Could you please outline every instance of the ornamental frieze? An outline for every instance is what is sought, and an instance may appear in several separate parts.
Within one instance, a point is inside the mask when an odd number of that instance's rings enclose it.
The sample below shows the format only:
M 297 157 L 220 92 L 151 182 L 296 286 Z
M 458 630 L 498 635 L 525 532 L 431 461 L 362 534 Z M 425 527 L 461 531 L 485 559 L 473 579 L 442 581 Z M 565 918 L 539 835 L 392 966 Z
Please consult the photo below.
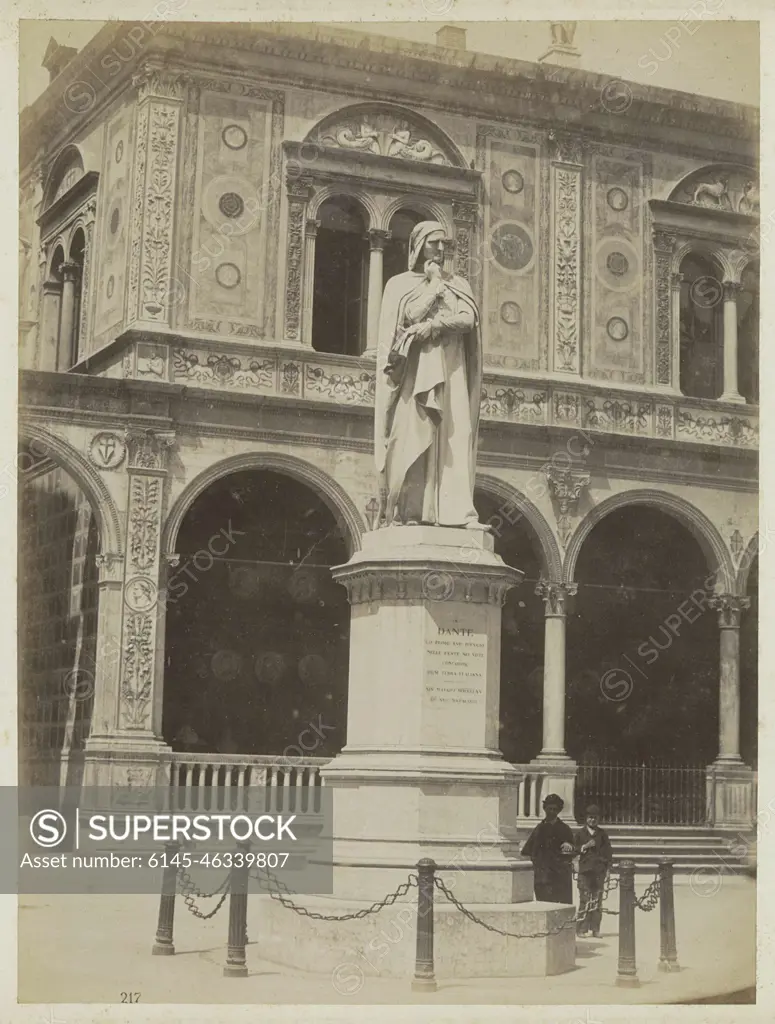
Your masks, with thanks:
M 275 372 L 275 360 L 271 358 L 240 356 L 181 348 L 176 348 L 173 352 L 173 380 L 177 383 L 217 386 L 237 390 L 274 390 Z
M 339 402 L 368 405 L 374 402 L 376 390 L 376 375 L 367 371 L 351 374 L 328 372 L 322 367 L 307 364 L 305 376 L 305 393 L 323 395 Z
M 409 117 L 389 109 L 365 106 L 354 110 L 342 112 L 327 120 L 308 137 L 308 142 L 316 143 L 323 147 L 340 149 L 414 162 L 447 166 L 459 165 L 460 161 L 452 157 L 449 146 L 438 132 L 434 133 L 431 128 L 412 122 Z

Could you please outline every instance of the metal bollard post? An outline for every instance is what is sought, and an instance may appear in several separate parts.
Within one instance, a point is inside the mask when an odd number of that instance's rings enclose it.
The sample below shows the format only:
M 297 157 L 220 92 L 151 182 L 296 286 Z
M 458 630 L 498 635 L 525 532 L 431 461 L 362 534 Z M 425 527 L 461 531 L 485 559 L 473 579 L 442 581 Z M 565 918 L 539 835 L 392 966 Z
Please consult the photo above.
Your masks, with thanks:
M 248 975 L 246 960 L 246 951 L 247 933 L 246 929 L 249 867 L 245 858 L 243 858 L 243 866 L 232 868 L 230 887 L 228 941 L 227 959 L 222 974 L 227 977 L 243 977 Z M 238 842 L 238 851 L 246 854 L 250 848 L 249 842 Z
M 673 875 L 674 863 L 666 858 L 660 858 L 659 863 L 660 887 L 660 957 L 658 965 L 659 970 L 665 972 L 674 972 L 680 970 L 677 955 L 674 902 Z
M 616 979 L 616 986 L 639 987 L 636 963 L 635 925 L 635 863 L 631 860 L 625 860 L 619 863 L 620 886 L 618 969 Z
M 434 875 L 436 868 L 435 862 L 427 857 L 418 861 L 418 903 L 415 974 L 411 986 L 413 991 L 437 992 L 434 968 Z
M 174 842 L 165 844 L 165 866 L 163 870 L 157 929 L 154 944 L 152 950 L 152 955 L 175 955 L 175 950 L 173 940 L 174 913 L 178 867 L 173 862 L 180 849 L 179 843 Z

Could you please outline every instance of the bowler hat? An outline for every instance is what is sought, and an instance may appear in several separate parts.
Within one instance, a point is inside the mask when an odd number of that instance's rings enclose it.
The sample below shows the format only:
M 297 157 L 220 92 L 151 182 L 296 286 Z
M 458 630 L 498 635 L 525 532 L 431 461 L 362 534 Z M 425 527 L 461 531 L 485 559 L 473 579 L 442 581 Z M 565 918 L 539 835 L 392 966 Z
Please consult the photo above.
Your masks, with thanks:
M 600 809 L 597 805 L 593 804 L 586 807 L 585 817 L 600 817 Z
M 557 806 L 561 810 L 564 806 L 564 801 L 558 794 L 548 794 L 543 802 L 543 807 L 545 808 L 552 805 Z

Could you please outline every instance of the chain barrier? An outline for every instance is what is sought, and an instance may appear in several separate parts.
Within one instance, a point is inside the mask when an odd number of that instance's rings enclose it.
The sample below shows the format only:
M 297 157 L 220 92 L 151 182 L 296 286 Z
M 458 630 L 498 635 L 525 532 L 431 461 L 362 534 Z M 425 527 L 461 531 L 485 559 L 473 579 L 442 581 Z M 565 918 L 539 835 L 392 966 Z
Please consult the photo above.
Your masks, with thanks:
M 187 872 L 182 868 L 178 868 L 178 889 L 189 911 L 196 917 L 203 920 L 208 920 L 215 916 L 221 908 L 229 894 L 229 884 L 231 879 L 232 871 L 230 870 L 219 887 L 211 893 L 205 893 L 199 890 Z M 211 912 L 205 913 L 196 907 L 195 899 L 209 899 L 222 893 L 220 900 Z
M 635 906 L 639 909 L 645 912 L 650 912 L 656 907 L 659 901 L 660 893 L 660 878 L 658 869 L 654 878 L 645 891 L 642 897 L 635 897 Z
M 288 909 L 293 910 L 296 914 L 316 920 L 331 921 L 342 921 L 362 919 L 387 907 L 392 905 L 400 898 L 408 893 L 410 889 L 418 884 L 418 877 L 415 873 L 409 875 L 407 881 L 398 886 L 396 890 L 380 900 L 367 907 L 352 913 L 341 915 L 328 915 L 310 910 L 293 902 L 289 895 L 291 891 L 288 886 L 266 869 L 264 869 L 267 879 L 276 885 L 274 889 L 267 887 L 268 895 Z M 250 873 L 250 876 L 264 885 L 263 880 L 256 874 Z M 281 892 L 280 888 L 284 889 L 285 893 Z

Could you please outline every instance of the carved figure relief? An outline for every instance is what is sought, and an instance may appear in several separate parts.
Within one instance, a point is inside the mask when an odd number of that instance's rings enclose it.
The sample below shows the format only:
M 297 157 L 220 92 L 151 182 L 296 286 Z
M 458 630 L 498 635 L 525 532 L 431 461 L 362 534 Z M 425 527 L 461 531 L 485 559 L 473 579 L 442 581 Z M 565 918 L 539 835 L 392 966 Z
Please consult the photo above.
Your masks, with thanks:
M 426 127 L 414 125 L 404 118 L 397 118 L 395 112 L 389 110 L 369 109 L 359 112 L 354 112 L 348 117 L 345 112 L 328 120 L 311 135 L 310 140 L 327 147 L 345 149 L 411 161 L 444 165 L 449 165 L 453 162 L 442 141 L 433 139 Z
M 711 210 L 755 216 L 759 214 L 759 186 L 752 172 L 733 168 L 722 167 L 715 168 L 705 168 L 690 175 L 676 187 L 670 197 L 672 201 L 705 208 Z

